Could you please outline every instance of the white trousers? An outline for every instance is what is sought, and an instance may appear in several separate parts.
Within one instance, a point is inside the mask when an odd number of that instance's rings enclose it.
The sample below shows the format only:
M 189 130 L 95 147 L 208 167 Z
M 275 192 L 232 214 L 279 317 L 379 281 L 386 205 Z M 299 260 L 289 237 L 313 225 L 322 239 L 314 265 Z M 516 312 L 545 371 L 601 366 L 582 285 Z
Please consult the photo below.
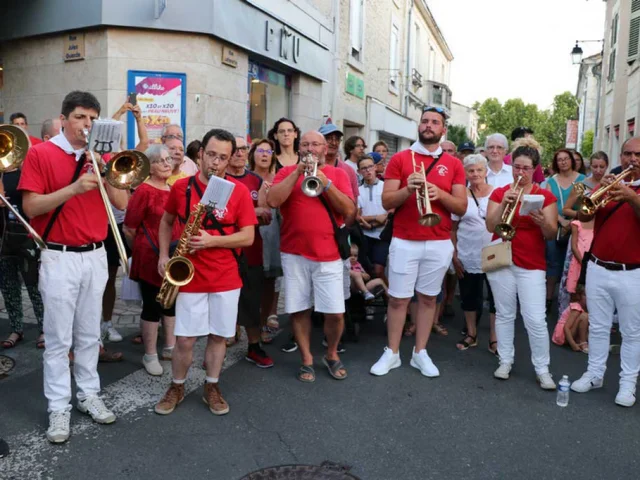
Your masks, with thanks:
M 103 295 L 108 277 L 106 252 L 104 247 L 96 250 L 82 253 L 47 250 L 42 252 L 39 274 L 39 288 L 44 306 L 44 323 L 43 328 L 45 337 L 44 368 L 44 391 L 47 398 L 49 412 L 69 410 L 72 393 L 68 353 L 73 344 L 74 350 L 74 375 L 78 390 L 77 397 L 81 401 L 90 396 L 97 395 L 100 389 L 100 384 L 97 368 L 99 354 L 100 328 Z
M 529 270 L 514 266 L 487 273 L 487 277 L 493 293 L 496 310 L 496 333 L 501 364 L 513 365 L 515 353 L 514 341 L 516 315 L 519 298 L 521 312 L 528 335 L 531 352 L 531 360 L 537 375 L 549 372 L 550 356 L 550 344 L 546 321 L 546 286 L 545 271 L 539 270 Z
M 620 386 L 635 388 L 640 367 L 640 294 L 640 269 L 628 271 L 610 271 L 592 262 L 588 262 L 587 279 L 585 289 L 589 314 L 589 339 L 588 372 L 600 377 L 604 375 L 609 352 L 610 332 L 615 309 L 617 309 L 622 342 L 620 353 L 621 361 Z

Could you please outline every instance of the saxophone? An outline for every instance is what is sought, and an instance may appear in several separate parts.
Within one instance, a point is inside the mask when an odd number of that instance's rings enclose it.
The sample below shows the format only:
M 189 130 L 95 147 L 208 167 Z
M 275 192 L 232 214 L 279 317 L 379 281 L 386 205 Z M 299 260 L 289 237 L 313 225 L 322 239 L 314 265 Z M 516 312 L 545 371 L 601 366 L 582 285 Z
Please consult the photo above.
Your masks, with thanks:
M 188 242 L 190 237 L 198 232 L 202 224 L 203 214 L 205 211 L 206 206 L 199 203 L 190 214 L 182 234 L 172 257 L 166 265 L 165 270 L 165 276 L 156 299 L 164 309 L 168 309 L 175 303 L 180 287 L 189 284 L 193 278 L 195 271 L 193 264 L 189 259 L 185 257 L 188 251 Z

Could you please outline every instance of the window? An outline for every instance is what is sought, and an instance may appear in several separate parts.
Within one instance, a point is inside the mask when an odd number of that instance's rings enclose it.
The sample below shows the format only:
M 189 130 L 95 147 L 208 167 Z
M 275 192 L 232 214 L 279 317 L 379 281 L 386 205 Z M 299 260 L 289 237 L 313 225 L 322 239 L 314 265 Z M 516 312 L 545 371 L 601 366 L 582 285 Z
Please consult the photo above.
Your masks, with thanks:
M 633 137 L 635 133 L 635 118 L 634 118 L 627 121 L 627 132 L 626 139 Z
M 617 12 L 612 21 L 611 28 L 611 42 L 609 58 L 609 68 L 607 78 L 608 82 L 613 82 L 615 79 L 616 57 L 617 50 L 618 26 L 619 15 Z
M 435 75 L 436 57 L 434 48 L 430 46 L 429 55 L 429 74 L 428 76 L 429 80 L 435 81 Z
M 355 60 L 362 61 L 362 53 L 364 41 L 363 40 L 364 35 L 363 20 L 364 0 L 350 0 L 350 33 L 351 55 Z
M 420 52 L 420 27 L 416 24 L 415 26 L 412 51 L 412 63 L 411 67 L 420 73 L 421 73 L 420 58 L 421 57 Z
M 399 86 L 399 60 L 399 55 L 400 31 L 399 27 L 394 21 L 392 24 L 390 42 L 390 50 L 389 65 L 390 75 L 389 84 L 391 89 L 397 90 Z
M 627 62 L 631 63 L 636 60 L 640 51 L 640 0 L 632 0 L 631 7 L 631 17 L 630 24 L 629 43 L 627 57 Z
M 250 61 L 249 66 L 249 99 L 250 103 L 249 114 L 249 133 L 251 138 L 255 139 L 265 137 L 268 131 L 278 118 L 290 116 L 290 102 L 291 80 L 290 76 L 284 74 Z

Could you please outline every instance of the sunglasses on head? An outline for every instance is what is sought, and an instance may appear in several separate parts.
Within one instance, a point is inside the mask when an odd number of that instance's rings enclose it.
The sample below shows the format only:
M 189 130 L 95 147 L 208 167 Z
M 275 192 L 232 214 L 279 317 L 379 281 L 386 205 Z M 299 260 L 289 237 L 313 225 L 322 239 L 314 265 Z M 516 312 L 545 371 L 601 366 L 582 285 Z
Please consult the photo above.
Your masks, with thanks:
M 440 107 L 429 106 L 425 106 L 423 109 L 423 113 L 428 112 L 435 112 L 444 115 L 446 115 L 446 113 L 444 109 Z

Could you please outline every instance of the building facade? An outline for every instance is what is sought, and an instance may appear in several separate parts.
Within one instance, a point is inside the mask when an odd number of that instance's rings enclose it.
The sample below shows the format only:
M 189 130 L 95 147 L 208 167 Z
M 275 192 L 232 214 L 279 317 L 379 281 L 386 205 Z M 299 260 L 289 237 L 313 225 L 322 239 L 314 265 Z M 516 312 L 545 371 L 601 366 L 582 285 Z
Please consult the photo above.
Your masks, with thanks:
M 457 125 L 465 127 L 466 133 L 468 138 L 475 143 L 477 142 L 479 136 L 478 133 L 478 113 L 472 108 L 455 102 L 451 102 L 451 116 L 449 122 L 452 125 Z
M 602 75 L 602 54 L 599 53 L 583 59 L 580 65 L 578 82 L 576 94 L 579 104 L 577 143 L 577 150 L 587 155 L 593 152 L 582 152 L 582 147 L 584 139 L 585 133 L 590 132 L 594 135 L 595 139 L 598 135 L 597 127 L 600 111 L 600 90 Z
M 609 153 L 611 166 L 619 164 L 620 149 L 624 141 L 637 133 L 636 121 L 640 115 L 640 0 L 607 0 L 601 84 L 600 91 L 600 103 L 596 149 Z

